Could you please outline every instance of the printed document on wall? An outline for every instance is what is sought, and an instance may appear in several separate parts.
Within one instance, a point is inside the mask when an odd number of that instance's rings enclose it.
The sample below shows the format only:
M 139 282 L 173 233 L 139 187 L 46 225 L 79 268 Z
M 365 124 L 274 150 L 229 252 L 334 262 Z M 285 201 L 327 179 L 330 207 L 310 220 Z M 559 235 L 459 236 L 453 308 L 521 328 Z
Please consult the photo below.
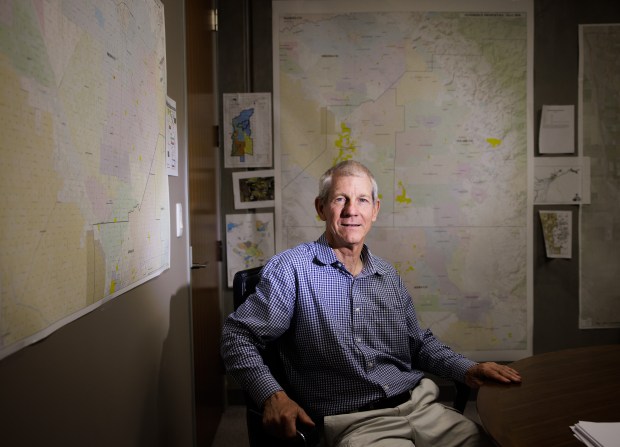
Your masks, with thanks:
M 575 137 L 574 110 L 574 105 L 543 105 L 539 134 L 539 150 L 541 154 L 573 154 L 575 148 L 574 141 Z

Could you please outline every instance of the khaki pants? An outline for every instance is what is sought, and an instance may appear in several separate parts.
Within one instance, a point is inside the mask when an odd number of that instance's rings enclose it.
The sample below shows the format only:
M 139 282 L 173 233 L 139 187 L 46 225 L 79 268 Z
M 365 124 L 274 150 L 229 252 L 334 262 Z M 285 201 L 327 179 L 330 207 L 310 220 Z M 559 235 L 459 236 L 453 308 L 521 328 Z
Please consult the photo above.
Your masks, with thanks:
M 395 408 L 358 412 L 324 417 L 324 445 L 330 447 L 434 447 L 491 445 L 481 428 L 474 422 L 452 409 L 435 402 L 439 393 L 437 385 L 429 379 L 424 379 L 414 389 L 410 400 Z

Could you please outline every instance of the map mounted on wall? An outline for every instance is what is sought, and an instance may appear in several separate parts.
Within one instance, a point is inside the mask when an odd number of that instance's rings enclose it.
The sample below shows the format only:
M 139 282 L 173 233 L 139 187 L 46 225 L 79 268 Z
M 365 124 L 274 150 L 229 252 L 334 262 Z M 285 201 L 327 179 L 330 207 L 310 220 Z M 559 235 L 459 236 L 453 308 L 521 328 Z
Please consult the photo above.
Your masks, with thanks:
M 272 167 L 272 106 L 270 93 L 228 93 L 223 95 L 223 101 L 224 159 L 226 168 Z
M 226 215 L 227 272 L 228 287 L 232 287 L 235 273 L 239 271 L 264 265 L 275 253 L 275 245 L 274 241 L 275 235 L 273 213 L 251 213 L 247 214 L 230 214 Z
M 531 354 L 532 244 L 532 107 L 533 1 L 361 1 L 273 2 L 274 122 L 275 171 L 282 189 L 276 197 L 277 251 L 318 238 L 324 227 L 313 208 L 321 174 L 341 160 L 354 159 L 366 164 L 376 175 L 382 208 L 367 241 L 371 251 L 395 265 L 413 298 L 420 321 L 444 342 L 476 360 L 512 360 Z
M 620 118 L 620 78 L 618 74 L 618 55 L 620 51 L 620 24 L 615 24 L 579 25 L 580 58 L 579 63 L 579 150 L 581 156 L 590 158 L 592 204 L 580 208 L 580 304 L 579 325 L 580 329 L 620 328 L 620 252 L 620 178 L 620 129 L 618 125 Z
M 159 0 L 96 1 L 68 0 L 61 2 L 2 2 L 0 9 L 0 77 L 0 131 L 2 138 L 0 145 L 0 260 L 1 264 L 0 299 L 0 358 L 40 339 L 105 302 L 161 273 L 170 266 L 170 227 L 168 183 L 165 160 L 165 126 L 166 70 L 164 7 Z

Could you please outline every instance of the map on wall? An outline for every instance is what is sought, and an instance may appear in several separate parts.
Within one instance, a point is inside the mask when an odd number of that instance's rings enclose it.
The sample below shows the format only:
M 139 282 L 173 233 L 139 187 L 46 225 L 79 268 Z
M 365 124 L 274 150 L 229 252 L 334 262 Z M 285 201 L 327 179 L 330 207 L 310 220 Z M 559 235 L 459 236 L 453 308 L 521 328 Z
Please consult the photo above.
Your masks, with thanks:
M 591 204 L 582 206 L 580 216 L 580 329 L 620 327 L 620 235 L 617 231 L 620 227 L 620 142 L 620 84 L 618 55 L 620 51 L 620 25 L 580 25 L 580 60 L 579 113 L 580 155 L 590 157 L 591 173 Z
M 278 251 L 318 237 L 324 228 L 313 207 L 321 173 L 341 160 L 356 159 L 371 168 L 379 185 L 381 205 L 380 215 L 366 242 L 373 253 L 390 261 L 398 270 L 414 300 L 420 321 L 444 342 L 475 359 L 511 360 L 531 353 L 531 221 L 532 174 L 531 155 L 532 1 L 400 1 L 274 2 L 273 15 L 274 66 L 274 134 L 276 170 L 282 189 L 276 200 Z
M 168 181 L 165 162 L 165 121 L 166 73 L 164 9 L 160 0 L 31 2 L 0 1 L 0 117 L 0 172 L 0 251 L 1 267 L 0 290 L 0 358 L 44 337 L 56 329 L 167 269 L 170 263 L 169 245 L 170 233 Z
M 272 213 L 251 213 L 247 214 L 232 214 L 226 215 L 227 270 L 228 287 L 232 287 L 235 273 L 239 271 L 264 265 L 268 259 L 275 254 L 275 242 L 274 219 Z
M 227 168 L 272 167 L 272 105 L 270 93 L 225 93 L 222 98 L 223 108 L 224 161 Z
M 549 258 L 572 258 L 572 211 L 540 210 L 539 213 L 545 245 L 546 256 Z
M 577 204 L 590 203 L 590 169 L 589 164 L 590 160 L 586 157 L 536 157 L 534 169 L 534 204 Z

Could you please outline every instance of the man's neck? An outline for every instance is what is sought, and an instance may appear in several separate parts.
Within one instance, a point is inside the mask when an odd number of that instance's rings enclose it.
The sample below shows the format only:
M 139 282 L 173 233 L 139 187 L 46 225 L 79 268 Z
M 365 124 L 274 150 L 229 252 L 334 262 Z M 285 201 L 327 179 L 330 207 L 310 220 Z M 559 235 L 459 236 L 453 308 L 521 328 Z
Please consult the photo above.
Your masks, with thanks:
M 332 248 L 338 260 L 344 264 L 346 268 L 353 276 L 357 276 L 361 272 L 363 268 L 363 261 L 361 255 L 362 250 L 361 247 L 347 248 Z

